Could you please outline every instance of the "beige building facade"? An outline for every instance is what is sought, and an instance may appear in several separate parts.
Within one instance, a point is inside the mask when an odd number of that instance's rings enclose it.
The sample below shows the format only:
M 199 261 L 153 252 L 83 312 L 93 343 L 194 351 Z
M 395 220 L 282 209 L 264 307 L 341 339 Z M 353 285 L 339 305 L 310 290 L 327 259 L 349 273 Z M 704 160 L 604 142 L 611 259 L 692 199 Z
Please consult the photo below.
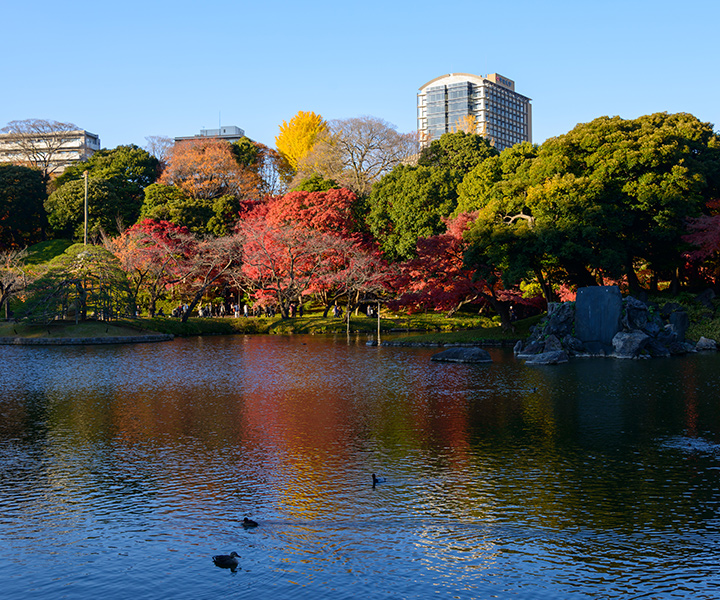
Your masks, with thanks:
M 59 175 L 69 166 L 88 159 L 93 154 L 101 149 L 99 136 L 83 130 L 22 133 L 0 133 L 0 163 L 9 163 L 34 167 L 41 169 L 48 175 L 55 176 Z

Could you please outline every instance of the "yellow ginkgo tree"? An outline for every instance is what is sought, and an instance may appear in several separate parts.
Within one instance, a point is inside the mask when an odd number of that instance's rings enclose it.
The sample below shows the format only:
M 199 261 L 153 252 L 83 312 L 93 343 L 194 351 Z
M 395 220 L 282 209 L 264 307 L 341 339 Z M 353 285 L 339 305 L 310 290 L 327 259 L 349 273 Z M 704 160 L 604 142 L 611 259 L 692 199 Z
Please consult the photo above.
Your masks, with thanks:
M 277 149 L 293 170 L 297 170 L 299 161 L 310 152 L 318 137 L 328 129 L 327 123 L 321 116 L 312 112 L 299 111 L 289 122 L 283 121 L 279 128 L 280 132 L 275 139 Z

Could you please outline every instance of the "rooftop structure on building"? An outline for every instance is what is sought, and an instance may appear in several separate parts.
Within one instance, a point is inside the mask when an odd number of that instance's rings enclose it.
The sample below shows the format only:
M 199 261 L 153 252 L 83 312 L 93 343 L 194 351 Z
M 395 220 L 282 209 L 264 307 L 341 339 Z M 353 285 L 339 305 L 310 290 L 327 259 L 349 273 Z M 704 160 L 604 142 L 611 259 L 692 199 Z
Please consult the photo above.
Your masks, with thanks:
M 417 112 L 418 128 L 421 144 L 426 145 L 446 133 L 471 130 L 489 139 L 499 151 L 524 141 L 532 142 L 532 120 L 531 99 L 515 91 L 515 82 L 497 73 L 481 76 L 464 73 L 454 73 L 435 78 L 421 86 L 417 95 Z
M 173 138 L 175 142 L 179 142 L 209 138 L 221 139 L 232 143 L 241 140 L 245 135 L 245 131 L 236 126 L 222 126 L 217 129 L 201 129 L 199 134 L 192 136 L 186 136 Z
M 86 160 L 101 148 L 98 135 L 80 129 L 76 130 L 53 131 L 26 133 L 0 133 L 0 163 L 9 163 L 34 167 L 41 169 L 48 175 L 55 176 L 59 175 L 68 167 L 79 162 Z

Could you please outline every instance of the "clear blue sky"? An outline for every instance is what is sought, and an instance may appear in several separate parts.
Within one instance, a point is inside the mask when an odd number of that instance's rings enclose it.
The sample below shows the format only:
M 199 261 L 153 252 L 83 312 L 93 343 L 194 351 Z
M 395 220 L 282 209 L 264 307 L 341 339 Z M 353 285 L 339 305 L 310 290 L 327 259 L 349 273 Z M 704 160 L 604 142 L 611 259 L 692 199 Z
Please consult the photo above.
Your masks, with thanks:
M 0 13 L 0 128 L 13 119 L 42 118 L 71 122 L 100 136 L 103 147 L 134 143 L 144 147 L 146 135 L 187 136 L 218 125 L 238 125 L 253 139 L 272 146 L 280 124 L 301 110 L 314 111 L 329 119 L 370 115 L 386 119 L 404 133 L 416 129 L 416 94 L 419 87 L 432 78 L 451 72 L 499 73 L 516 81 L 516 91 L 533 99 L 533 141 L 540 143 L 601 115 L 618 115 L 626 119 L 658 111 L 689 112 L 720 129 L 720 2 L 716 0 L 609 0 L 604 2 L 511 0 L 485 1 L 321 1 L 235 0 L 174 1 L 158 0 L 5 2 Z

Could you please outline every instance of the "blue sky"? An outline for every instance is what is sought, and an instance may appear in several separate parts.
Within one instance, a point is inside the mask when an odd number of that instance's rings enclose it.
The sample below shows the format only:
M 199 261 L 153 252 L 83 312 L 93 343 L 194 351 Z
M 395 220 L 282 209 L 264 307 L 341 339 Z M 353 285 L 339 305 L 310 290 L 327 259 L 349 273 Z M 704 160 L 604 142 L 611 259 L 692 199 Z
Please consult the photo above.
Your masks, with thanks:
M 501 1 L 311 1 L 304 2 L 207 0 L 197 2 L 154 0 L 37 2 L 4 1 L 0 16 L 0 128 L 13 119 L 42 118 L 71 122 L 100 136 L 103 147 L 132 143 L 144 146 L 148 135 L 194 135 L 201 129 L 236 124 L 251 138 L 272 146 L 280 124 L 301 110 L 313 111 L 328 119 L 373 115 L 394 123 L 402 133 L 416 129 L 416 92 L 429 79 L 451 72 L 498 73 L 515 80 L 517 91 L 533 99 L 533 141 L 540 143 L 601 115 L 618 115 L 627 119 L 658 111 L 689 112 L 720 129 L 720 51 L 717 40 L 720 6 L 717 0 L 656 1 L 635 0 L 594 2 L 505 0 Z

